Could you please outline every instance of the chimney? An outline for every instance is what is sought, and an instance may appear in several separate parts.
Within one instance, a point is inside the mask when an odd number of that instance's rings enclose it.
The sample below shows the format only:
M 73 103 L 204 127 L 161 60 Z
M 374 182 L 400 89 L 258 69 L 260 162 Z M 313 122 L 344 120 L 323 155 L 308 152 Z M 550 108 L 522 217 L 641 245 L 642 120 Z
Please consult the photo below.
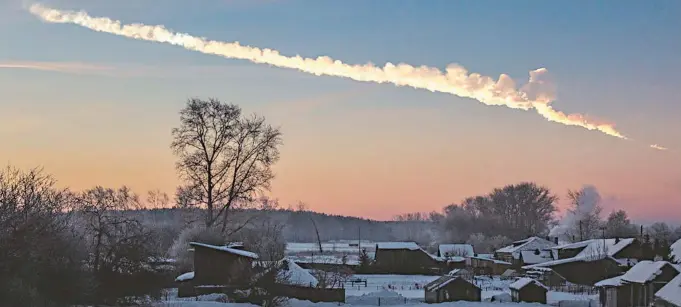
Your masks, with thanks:
M 615 244 L 619 243 L 620 242 L 620 238 L 619 237 L 615 237 Z
M 556 237 L 554 237 L 554 242 L 556 245 L 559 244 L 559 239 L 556 235 Z

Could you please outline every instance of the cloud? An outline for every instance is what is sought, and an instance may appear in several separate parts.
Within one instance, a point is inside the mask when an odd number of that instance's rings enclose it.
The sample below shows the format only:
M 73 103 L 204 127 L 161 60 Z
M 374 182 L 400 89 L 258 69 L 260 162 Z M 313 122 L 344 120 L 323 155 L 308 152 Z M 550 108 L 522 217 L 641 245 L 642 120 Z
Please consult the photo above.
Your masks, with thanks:
M 108 66 L 89 64 L 77 62 L 55 62 L 33 61 L 5 61 L 0 63 L 0 69 L 24 69 L 55 72 L 81 74 L 101 74 L 112 71 L 112 67 Z

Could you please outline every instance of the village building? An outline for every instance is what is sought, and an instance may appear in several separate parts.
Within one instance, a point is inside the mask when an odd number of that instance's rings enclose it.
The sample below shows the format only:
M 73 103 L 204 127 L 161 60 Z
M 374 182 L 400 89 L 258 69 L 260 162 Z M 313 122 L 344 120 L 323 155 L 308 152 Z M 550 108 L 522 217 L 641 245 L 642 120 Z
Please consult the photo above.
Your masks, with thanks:
M 520 261 L 522 251 L 526 251 L 547 250 L 557 245 L 557 242 L 551 241 L 536 236 L 534 237 L 530 237 L 526 239 L 513 242 L 512 244 L 505 247 L 499 249 L 495 251 L 494 258 L 507 262 L 512 263 L 515 267 L 519 267 L 523 265 Z
M 522 266 L 526 270 L 532 270 L 542 268 L 548 268 L 569 282 L 584 285 L 593 285 L 599 281 L 619 275 L 629 267 L 648 256 L 646 248 L 639 240 L 632 238 L 622 239 L 617 238 L 613 239 L 595 239 L 553 247 L 552 252 L 554 260 L 531 265 Z
M 446 269 L 449 270 L 460 269 L 465 268 L 466 264 L 466 257 L 474 256 L 475 254 L 473 246 L 469 244 L 440 244 L 438 247 L 438 256 L 446 265 Z
M 520 279 L 508 286 L 510 287 L 512 300 L 514 302 L 520 302 L 537 303 L 546 304 L 547 300 L 547 296 L 548 288 L 539 282 L 533 279 L 529 278 L 520 278 Z
M 521 266 L 531 265 L 543 263 L 548 262 L 554 260 L 552 250 L 548 249 L 544 250 L 537 249 L 535 250 L 530 250 L 520 251 L 520 256 L 518 260 Z
M 176 280 L 179 284 L 178 296 L 192 296 L 197 294 L 196 290 L 209 292 L 213 291 L 221 291 L 227 288 L 239 288 L 252 282 L 253 272 L 253 262 L 259 258 L 256 253 L 243 250 L 243 244 L 231 244 L 223 246 L 218 246 L 195 242 L 190 242 L 191 250 L 193 254 L 194 271 L 183 274 L 177 277 Z
M 640 261 L 623 275 L 604 280 L 595 284 L 600 290 L 600 300 L 603 307 L 647 306 L 652 305 L 656 300 L 656 294 L 671 281 L 679 275 L 679 270 L 668 262 L 662 261 Z
M 460 277 L 467 280 L 472 280 L 474 276 L 474 275 L 471 271 L 464 269 L 455 269 L 447 273 L 447 276 L 453 276 Z
M 670 245 L 670 252 L 669 256 L 668 256 L 671 262 L 681 265 L 681 238 L 674 243 Z
M 466 257 L 466 266 L 471 270 L 477 275 L 500 275 L 507 271 L 507 270 L 511 268 L 511 263 L 505 261 L 483 257 L 478 256 Z
M 374 265 L 379 273 L 402 274 L 429 274 L 441 272 L 442 261 L 437 257 L 428 253 L 414 242 L 387 242 L 383 243 L 377 243 L 374 260 Z
M 680 274 L 656 292 L 655 297 L 655 307 L 681 307 L 681 274 Z
M 481 289 L 474 284 L 458 276 L 443 276 L 424 286 L 425 298 L 426 303 L 437 303 L 459 301 L 481 301 Z

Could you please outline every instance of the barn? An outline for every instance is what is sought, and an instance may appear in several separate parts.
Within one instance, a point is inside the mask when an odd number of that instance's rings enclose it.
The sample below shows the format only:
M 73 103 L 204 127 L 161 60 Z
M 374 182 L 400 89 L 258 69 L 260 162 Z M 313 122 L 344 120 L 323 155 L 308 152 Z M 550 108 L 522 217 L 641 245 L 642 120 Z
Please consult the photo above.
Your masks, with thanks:
M 548 288 L 539 282 L 533 279 L 529 278 L 521 278 L 509 286 L 513 302 L 522 302 L 537 303 L 546 304 Z
M 430 254 L 424 250 L 414 242 L 386 242 L 384 243 L 377 243 L 374 261 L 374 265 L 380 273 L 403 274 L 428 274 L 440 272 L 442 263 L 436 256 Z
M 477 302 L 481 301 L 481 289 L 472 283 L 458 276 L 443 276 L 428 284 L 424 287 L 426 303 L 437 303 L 459 301 L 473 301 Z

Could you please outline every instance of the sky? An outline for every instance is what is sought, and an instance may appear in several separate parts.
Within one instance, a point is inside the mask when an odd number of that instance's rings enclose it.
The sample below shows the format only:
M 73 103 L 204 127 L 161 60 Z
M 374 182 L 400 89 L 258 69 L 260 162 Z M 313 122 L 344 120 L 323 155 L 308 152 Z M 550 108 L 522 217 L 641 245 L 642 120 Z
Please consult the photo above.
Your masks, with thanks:
M 508 184 L 530 181 L 549 187 L 565 207 L 566 190 L 593 184 L 603 195 L 605 210 L 625 209 L 638 221 L 681 221 L 681 102 L 677 91 L 681 81 L 681 1 L 640 1 L 421 1 L 203 0 L 199 3 L 175 0 L 47 0 L 39 3 L 59 10 L 86 10 L 91 16 L 103 16 L 124 22 L 156 25 L 210 39 L 279 50 L 282 55 L 312 57 L 326 55 L 350 64 L 406 63 L 441 68 L 453 63 L 480 74 L 496 78 L 505 73 L 520 85 L 528 81 L 530 70 L 548 68 L 557 95 L 551 106 L 562 111 L 580 113 L 610 122 L 630 139 L 624 140 L 593 131 L 549 122 L 532 111 L 485 105 L 475 100 L 425 90 L 323 76 L 209 55 L 165 44 L 141 41 L 94 31 L 76 25 L 46 23 L 28 12 L 25 0 L 0 0 L 0 162 L 22 168 L 41 166 L 62 184 L 78 191 L 98 185 L 112 187 L 127 185 L 139 193 L 158 189 L 172 194 L 179 183 L 170 146 L 172 128 L 179 124 L 179 111 L 190 97 L 213 98 L 240 105 L 246 113 L 259 113 L 283 132 L 284 142 L 270 194 L 285 206 L 303 201 L 312 210 L 382 219 L 404 212 L 441 210 L 445 206 Z M 654 150 L 647 145 L 656 143 L 670 150 Z

